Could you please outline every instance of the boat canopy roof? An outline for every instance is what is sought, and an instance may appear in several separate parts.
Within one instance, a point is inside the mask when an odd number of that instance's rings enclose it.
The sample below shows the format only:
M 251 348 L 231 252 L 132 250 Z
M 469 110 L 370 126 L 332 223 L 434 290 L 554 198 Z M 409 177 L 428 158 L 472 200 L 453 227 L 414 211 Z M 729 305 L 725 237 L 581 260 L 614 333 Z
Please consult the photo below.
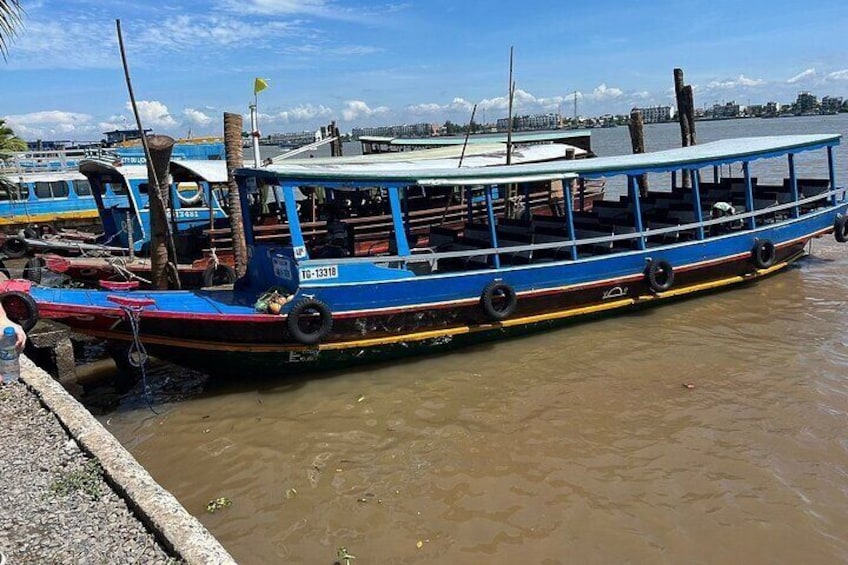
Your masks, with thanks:
M 190 180 L 199 180 L 217 183 L 227 182 L 227 169 L 225 161 L 210 160 L 206 161 L 172 160 L 169 166 L 172 179 L 177 181 Z M 88 175 L 121 175 L 128 181 L 132 179 L 136 180 L 149 178 L 146 165 L 124 165 L 102 160 L 85 160 L 80 163 L 79 169 L 81 173 Z
M 340 185 L 370 183 L 401 183 L 426 185 L 445 184 L 479 184 L 494 183 L 506 178 L 513 182 L 529 182 L 542 178 L 567 178 L 575 176 L 594 177 L 621 175 L 635 175 L 647 172 L 664 172 L 682 169 L 693 169 L 736 162 L 747 161 L 812 150 L 840 144 L 841 134 L 816 134 L 741 138 L 717 141 L 692 146 L 649 153 L 523 164 L 488 166 L 473 168 L 441 168 L 426 161 L 402 161 L 386 162 L 377 167 L 331 166 L 325 163 L 307 164 L 283 163 L 263 169 L 240 169 L 236 175 L 269 178 L 294 184 L 321 181 Z
M 291 159 L 264 167 L 272 171 L 278 168 L 288 171 L 301 166 L 305 171 L 320 168 L 368 170 L 370 171 L 395 170 L 399 168 L 429 168 L 454 169 L 459 167 L 462 158 L 462 168 L 475 168 L 502 165 L 506 165 L 506 145 L 490 143 L 466 147 L 458 146 L 449 146 L 406 152 L 379 153 L 344 157 L 327 157 L 303 159 Z M 512 164 L 539 162 L 564 159 L 568 150 L 573 150 L 575 157 L 583 157 L 589 152 L 567 144 L 545 144 L 513 147 L 511 159 Z
M 426 147 L 453 146 L 466 144 L 466 136 L 443 136 L 420 138 L 403 138 L 387 136 L 359 136 L 360 142 L 383 143 L 391 146 Z M 592 133 L 588 130 L 552 130 L 537 132 L 513 132 L 511 142 L 515 144 L 555 142 L 581 137 L 589 137 Z M 503 133 L 496 134 L 476 134 L 468 136 L 467 145 L 495 143 L 502 144 L 507 143 L 507 134 Z
M 84 160 L 80 162 L 79 171 L 87 176 L 92 175 L 120 175 L 126 180 L 147 178 L 147 167 L 143 165 L 122 165 L 108 161 L 96 159 Z
M 77 170 L 68 170 L 66 171 L 50 171 L 29 173 L 11 174 L 7 175 L 8 180 L 15 182 L 21 182 L 25 183 L 36 182 L 56 182 L 68 180 L 84 180 L 87 178 Z
M 170 171 L 173 178 L 182 180 L 186 178 L 195 177 L 199 180 L 214 183 L 226 183 L 228 179 L 226 162 L 217 160 L 181 160 L 170 162 Z

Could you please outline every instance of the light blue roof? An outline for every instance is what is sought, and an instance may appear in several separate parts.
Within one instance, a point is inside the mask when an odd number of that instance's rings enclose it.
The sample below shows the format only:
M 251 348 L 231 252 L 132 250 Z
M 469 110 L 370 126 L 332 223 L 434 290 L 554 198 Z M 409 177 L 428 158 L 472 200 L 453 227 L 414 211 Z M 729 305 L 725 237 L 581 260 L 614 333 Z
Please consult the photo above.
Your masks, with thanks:
M 441 136 L 421 138 L 400 138 L 385 136 L 362 136 L 358 139 L 362 142 L 372 142 L 388 144 L 392 146 L 427 147 L 432 147 L 462 145 L 466 143 L 466 135 L 458 136 Z M 515 144 L 553 142 L 583 137 L 590 137 L 592 133 L 588 130 L 547 130 L 549 131 L 513 132 L 511 141 Z M 499 133 L 497 134 L 475 134 L 468 136 L 467 144 L 507 143 L 507 133 Z
M 712 142 L 688 147 L 641 154 L 573 160 L 563 160 L 539 163 L 494 166 L 471 169 L 440 169 L 416 167 L 414 163 L 398 163 L 398 168 L 384 167 L 377 171 L 364 170 L 352 167 L 331 167 L 324 164 L 313 167 L 301 166 L 287 168 L 284 162 L 271 170 L 243 169 L 236 173 L 305 182 L 318 180 L 337 183 L 389 183 L 450 184 L 454 181 L 461 181 L 463 185 L 477 180 L 481 183 L 492 182 L 496 179 L 509 178 L 511 182 L 521 182 L 521 177 L 534 178 L 544 177 L 561 178 L 576 175 L 593 177 L 689 169 L 746 161 L 811 150 L 839 144 L 841 139 L 840 134 L 819 134 L 739 138 Z

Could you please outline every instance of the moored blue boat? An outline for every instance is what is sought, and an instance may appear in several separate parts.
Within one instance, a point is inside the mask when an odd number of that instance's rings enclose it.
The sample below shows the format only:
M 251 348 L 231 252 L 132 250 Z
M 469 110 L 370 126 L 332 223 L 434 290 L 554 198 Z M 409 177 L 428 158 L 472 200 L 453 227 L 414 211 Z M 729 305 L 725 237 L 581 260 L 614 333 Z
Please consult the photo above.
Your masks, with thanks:
M 213 370 L 295 367 L 308 368 L 378 359 L 540 329 L 578 317 L 651 304 L 759 279 L 777 272 L 803 256 L 809 240 L 833 232 L 839 241 L 848 240 L 846 189 L 836 183 L 833 148 L 841 142 L 839 135 L 799 135 L 728 140 L 648 154 L 475 169 L 424 169 L 413 166 L 361 171 L 343 167 L 284 165 L 238 171 L 250 259 L 248 274 L 230 289 L 181 292 L 115 292 L 29 288 L 41 316 L 66 323 L 75 330 L 108 339 L 128 341 L 134 337 L 128 311 L 140 312 L 140 340 L 154 353 L 172 361 Z M 297 192 L 319 186 L 338 197 L 379 188 L 390 202 L 389 250 L 376 255 L 363 251 L 319 257 L 324 250 L 310 245 L 300 227 Z M 621 177 L 626 194 L 596 203 L 590 212 L 573 211 L 566 205 L 564 216 L 497 217 L 491 202 L 494 189 L 514 185 L 521 194 L 540 184 L 562 183 L 566 200 L 586 179 Z M 466 224 L 452 229 L 431 225 L 426 236 L 409 235 L 409 196 L 423 191 L 483 191 L 482 204 L 469 204 Z M 280 210 L 289 228 L 284 232 L 253 224 L 249 204 L 267 187 L 279 187 Z M 762 159 L 779 159 L 788 174 L 778 181 L 752 176 L 751 164 Z M 823 173 L 816 178 L 797 178 L 795 155 L 814 151 Z M 639 177 L 651 173 L 651 191 L 640 192 Z M 740 170 L 741 177 L 722 176 L 722 171 Z M 681 177 L 688 177 L 687 189 L 677 185 Z

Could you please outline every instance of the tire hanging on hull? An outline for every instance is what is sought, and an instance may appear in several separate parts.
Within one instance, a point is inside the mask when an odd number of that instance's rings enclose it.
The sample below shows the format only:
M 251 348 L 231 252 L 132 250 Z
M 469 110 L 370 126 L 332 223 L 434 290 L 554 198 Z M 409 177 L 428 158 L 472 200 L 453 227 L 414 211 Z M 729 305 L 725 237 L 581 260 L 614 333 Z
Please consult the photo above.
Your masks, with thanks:
M 674 270 L 670 263 L 665 260 L 661 259 L 659 260 L 651 260 L 648 265 L 645 271 L 645 276 L 651 291 L 655 293 L 663 292 L 668 290 L 674 285 Z
M 517 305 L 517 295 L 514 289 L 508 284 L 500 280 L 496 280 L 489 283 L 484 289 L 481 295 L 480 303 L 486 317 L 493 321 L 501 321 L 509 317 L 515 312 Z
M 321 342 L 330 332 L 333 323 L 332 314 L 328 306 L 319 300 L 312 298 L 304 298 L 295 304 L 288 313 L 286 323 L 288 331 L 292 338 L 303 345 L 315 345 Z M 301 324 L 302 318 L 306 321 L 312 323 L 305 329 Z

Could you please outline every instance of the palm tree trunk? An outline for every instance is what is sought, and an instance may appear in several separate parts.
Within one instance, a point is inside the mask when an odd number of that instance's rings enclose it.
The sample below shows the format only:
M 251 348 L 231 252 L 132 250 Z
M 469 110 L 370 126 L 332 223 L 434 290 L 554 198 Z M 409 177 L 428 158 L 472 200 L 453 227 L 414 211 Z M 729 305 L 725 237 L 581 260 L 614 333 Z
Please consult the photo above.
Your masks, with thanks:
M 243 150 L 241 134 L 243 130 L 243 119 L 242 114 L 224 113 L 224 136 L 226 157 L 228 173 L 229 197 L 229 214 L 234 255 L 234 265 L 237 276 L 242 277 L 247 271 L 247 248 L 241 212 L 241 202 L 239 196 L 239 188 L 234 178 L 234 170 L 243 166 Z

